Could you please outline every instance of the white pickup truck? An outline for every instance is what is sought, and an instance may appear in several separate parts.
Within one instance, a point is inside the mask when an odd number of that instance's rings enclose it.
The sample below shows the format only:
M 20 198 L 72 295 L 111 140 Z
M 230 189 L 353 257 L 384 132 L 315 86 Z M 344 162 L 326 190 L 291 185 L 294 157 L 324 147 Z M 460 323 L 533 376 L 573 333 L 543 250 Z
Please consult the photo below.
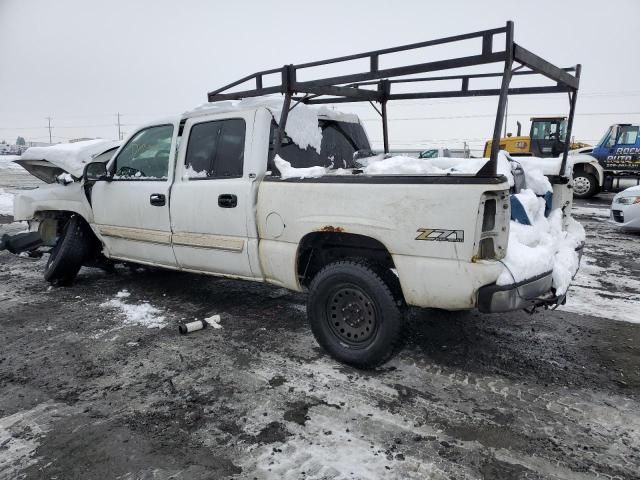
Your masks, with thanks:
M 101 254 L 109 260 L 264 282 L 296 291 L 309 291 L 307 314 L 318 343 L 337 359 L 361 367 L 373 367 L 386 361 L 400 344 L 405 332 L 404 318 L 407 306 L 460 310 L 477 308 L 485 312 L 501 312 L 563 301 L 564 296 L 554 288 L 553 264 L 523 279 L 511 272 L 511 282 L 503 282 L 510 231 L 510 184 L 506 175 L 478 175 L 454 169 L 423 169 L 427 174 L 389 174 L 385 169 L 367 172 L 366 152 L 372 147 L 357 117 L 300 105 L 293 109 L 258 101 L 222 101 L 143 127 L 130 136 L 107 163 L 94 162 L 87 165 L 82 178 L 23 193 L 15 198 L 15 219 L 29 221 L 52 249 L 44 276 L 51 282 L 70 283 L 85 262 Z M 571 200 L 571 187 L 566 181 L 553 183 L 553 205 L 563 226 L 568 225 Z M 288 115 L 285 132 L 279 132 L 278 124 Z

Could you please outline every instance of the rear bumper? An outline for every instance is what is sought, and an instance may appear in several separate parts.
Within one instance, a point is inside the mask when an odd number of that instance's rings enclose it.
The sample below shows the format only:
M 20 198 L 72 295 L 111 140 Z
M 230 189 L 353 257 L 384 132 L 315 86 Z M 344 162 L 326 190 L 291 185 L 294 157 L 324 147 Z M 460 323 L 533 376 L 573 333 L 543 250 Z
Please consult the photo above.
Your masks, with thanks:
M 498 285 L 494 284 L 485 286 L 479 289 L 478 294 L 478 308 L 481 312 L 488 313 L 495 313 L 506 312 L 528 308 L 543 305 L 555 304 L 560 300 L 552 291 L 552 272 L 548 272 L 533 278 L 513 284 L 507 285 Z
M 566 295 L 557 296 L 552 288 L 553 279 L 551 271 L 538 276 L 511 285 L 499 285 L 493 284 L 482 287 L 478 292 L 478 310 L 484 313 L 499 313 L 541 306 L 553 306 L 565 303 Z M 584 244 L 576 248 L 580 263 L 584 248 Z

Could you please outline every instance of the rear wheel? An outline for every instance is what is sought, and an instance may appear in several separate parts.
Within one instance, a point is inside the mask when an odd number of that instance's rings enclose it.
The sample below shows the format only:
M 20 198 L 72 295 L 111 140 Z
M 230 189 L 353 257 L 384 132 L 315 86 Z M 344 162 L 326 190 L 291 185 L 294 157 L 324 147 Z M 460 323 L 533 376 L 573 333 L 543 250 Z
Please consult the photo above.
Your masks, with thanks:
M 584 199 L 593 197 L 598 191 L 599 186 L 596 177 L 592 174 L 582 171 L 574 172 L 573 183 L 574 197 Z
M 322 269 L 314 278 L 311 284 L 307 310 L 311 328 L 318 343 L 332 356 L 340 361 L 361 368 L 373 368 L 387 361 L 401 346 L 404 335 L 404 303 L 397 293 L 398 289 L 391 278 L 375 266 L 363 261 L 347 260 L 332 263 Z
M 91 242 L 90 233 L 87 225 L 81 217 L 73 214 L 63 226 L 59 237 L 54 247 L 51 251 L 45 268 L 44 277 L 48 282 L 61 285 L 68 285 L 72 283 L 83 263 L 89 254 Z

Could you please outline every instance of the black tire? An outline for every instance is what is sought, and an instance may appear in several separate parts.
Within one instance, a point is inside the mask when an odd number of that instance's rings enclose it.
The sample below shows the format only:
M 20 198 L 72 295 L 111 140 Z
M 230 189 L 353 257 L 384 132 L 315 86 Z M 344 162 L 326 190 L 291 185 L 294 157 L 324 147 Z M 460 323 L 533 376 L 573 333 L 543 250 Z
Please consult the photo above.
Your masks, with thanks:
M 322 348 L 337 360 L 359 368 L 370 369 L 385 363 L 399 350 L 404 340 L 405 306 L 400 294 L 397 279 L 391 278 L 392 274 L 364 261 L 354 260 L 344 260 L 332 263 L 323 268 L 313 279 L 310 285 L 307 312 L 311 328 L 316 339 Z
M 596 178 L 593 174 L 582 171 L 574 172 L 573 182 L 574 197 L 584 199 L 590 198 L 597 194 L 599 190 L 598 182 Z
M 47 262 L 45 268 L 44 276 L 45 280 L 51 283 L 61 285 L 67 285 L 71 284 L 79 271 L 83 263 L 87 259 L 90 250 L 91 240 L 89 228 L 82 218 L 74 214 L 64 226 L 61 234 L 55 246 L 51 251 Z

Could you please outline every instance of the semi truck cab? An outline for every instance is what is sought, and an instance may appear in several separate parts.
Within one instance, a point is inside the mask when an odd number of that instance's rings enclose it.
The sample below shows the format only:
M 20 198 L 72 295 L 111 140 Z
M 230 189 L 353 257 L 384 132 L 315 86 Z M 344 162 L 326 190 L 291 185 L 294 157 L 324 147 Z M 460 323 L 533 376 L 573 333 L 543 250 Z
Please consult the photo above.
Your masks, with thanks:
M 630 170 L 640 173 L 640 144 L 639 125 L 625 124 L 613 124 L 607 131 L 598 144 L 590 154 L 595 157 L 605 170 Z
M 636 179 L 640 184 L 640 125 L 628 124 L 615 124 L 610 126 L 596 146 L 589 150 L 581 149 L 576 155 L 572 155 L 573 159 L 574 195 L 579 198 L 589 198 L 603 191 L 610 191 L 614 189 L 614 182 L 620 183 L 620 179 Z

